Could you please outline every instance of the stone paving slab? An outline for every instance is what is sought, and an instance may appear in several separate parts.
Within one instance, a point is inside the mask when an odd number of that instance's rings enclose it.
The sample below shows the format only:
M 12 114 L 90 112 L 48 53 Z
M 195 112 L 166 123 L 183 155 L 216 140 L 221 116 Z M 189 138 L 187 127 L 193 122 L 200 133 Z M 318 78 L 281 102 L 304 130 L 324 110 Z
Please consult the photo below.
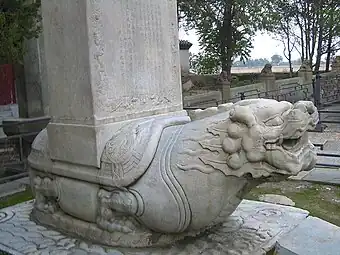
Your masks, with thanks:
M 315 168 L 302 178 L 301 180 L 306 181 L 323 183 L 327 184 L 331 184 L 340 185 L 340 169 L 319 168 Z
M 313 170 L 309 171 L 304 171 L 300 172 L 297 176 L 292 176 L 287 179 L 291 180 L 302 181 L 319 182 L 317 183 L 331 184 L 340 185 L 340 169 L 322 168 L 314 168 Z
M 277 255 L 340 255 L 340 228 L 332 224 L 315 217 L 309 217 L 287 235 L 279 240 L 278 241 L 275 248 Z
M 153 249 L 110 249 L 88 243 L 74 238 L 68 237 L 56 231 L 37 225 L 31 220 L 29 215 L 32 209 L 33 204 L 33 200 L 28 202 L 20 204 L 0 210 L 0 249 L 13 255 L 34 254 L 61 254 L 96 255 L 100 254 L 131 255 L 185 255 L 206 254 L 245 255 L 247 254 L 256 255 L 264 254 L 275 246 L 276 241 L 289 232 L 308 217 L 309 212 L 304 210 L 292 207 L 277 205 L 254 201 L 244 200 L 233 214 L 222 226 L 216 227 L 210 230 L 196 238 L 188 238 L 170 247 Z
M 26 189 L 29 184 L 29 179 L 30 178 L 26 177 L 17 180 L 2 184 L 0 184 L 0 198 L 12 195 L 26 190 Z

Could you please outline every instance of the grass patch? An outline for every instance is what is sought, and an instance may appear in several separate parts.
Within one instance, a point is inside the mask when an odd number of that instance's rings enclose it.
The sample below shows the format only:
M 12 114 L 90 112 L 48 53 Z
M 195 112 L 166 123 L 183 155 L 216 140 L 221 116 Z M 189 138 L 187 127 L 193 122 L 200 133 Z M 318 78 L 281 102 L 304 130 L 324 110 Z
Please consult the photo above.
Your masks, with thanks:
M 281 182 L 282 183 L 260 185 L 258 188 L 254 188 L 247 196 L 246 199 L 258 200 L 260 195 L 267 194 L 272 194 L 283 195 L 290 198 L 295 202 L 295 206 L 299 208 L 304 209 L 309 211 L 311 216 L 314 216 L 320 218 L 336 225 L 340 226 L 340 187 L 336 186 L 316 184 L 309 184 L 298 182 L 291 181 Z
M 0 198 L 0 209 L 7 207 L 33 199 L 34 198 L 32 192 L 30 188 L 28 188 L 28 189 L 22 192 L 17 193 L 3 198 Z M 0 254 L 1 255 L 1 252 Z

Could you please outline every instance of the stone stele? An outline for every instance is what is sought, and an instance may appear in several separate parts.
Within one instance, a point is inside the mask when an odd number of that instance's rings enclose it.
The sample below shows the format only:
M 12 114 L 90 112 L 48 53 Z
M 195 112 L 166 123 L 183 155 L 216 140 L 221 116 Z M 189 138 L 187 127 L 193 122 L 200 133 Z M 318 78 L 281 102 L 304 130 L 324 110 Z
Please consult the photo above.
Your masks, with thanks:
M 187 116 L 169 117 L 156 116 L 132 121 L 121 127 L 106 144 L 101 157 L 100 168 L 53 161 L 50 156 L 49 135 L 45 129 L 36 137 L 28 160 L 30 167 L 29 171 L 36 200 L 31 216 L 37 223 L 52 227 L 62 232 L 103 245 L 125 247 L 149 247 L 167 245 L 186 237 L 199 235 L 203 231 L 224 223 L 237 207 L 250 189 L 263 182 L 281 180 L 304 170 L 310 170 L 315 165 L 316 155 L 314 148 L 308 138 L 307 130 L 313 129 L 318 121 L 318 112 L 312 102 L 302 101 L 292 104 L 288 102 L 265 99 L 251 99 L 204 110 L 198 110 L 194 115 L 196 119 L 191 119 Z
M 129 0 L 97 1 L 43 0 L 41 6 L 48 86 L 50 123 L 35 139 L 28 159 L 30 178 L 35 197 L 31 218 L 37 223 L 53 228 L 63 233 L 98 244 L 123 248 L 143 248 L 152 250 L 156 246 L 170 245 L 186 237 L 190 238 L 224 223 L 229 215 L 233 213 L 249 190 L 262 182 L 280 179 L 314 167 L 316 155 L 305 131 L 314 128 L 318 120 L 317 110 L 311 102 L 300 102 L 293 104 L 271 100 L 249 100 L 196 112 L 189 117 L 182 105 L 177 19 L 176 14 L 177 7 L 176 0 Z

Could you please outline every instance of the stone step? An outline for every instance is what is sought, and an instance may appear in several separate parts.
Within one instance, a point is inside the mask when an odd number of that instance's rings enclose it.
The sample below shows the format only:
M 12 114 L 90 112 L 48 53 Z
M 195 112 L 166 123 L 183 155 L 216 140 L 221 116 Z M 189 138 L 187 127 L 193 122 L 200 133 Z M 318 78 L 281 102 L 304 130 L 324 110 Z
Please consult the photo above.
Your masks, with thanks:
M 10 105 L 0 105 L 0 112 L 5 111 L 10 111 L 11 109 Z
M 0 198 L 12 195 L 26 190 L 26 189 L 29 185 L 29 179 L 30 178 L 26 177 L 17 180 L 2 184 L 0 184 Z
M 340 170 L 336 169 L 322 168 L 316 168 L 314 169 L 301 178 L 301 180 L 305 181 L 321 183 L 325 184 L 340 185 Z
M 317 163 L 322 164 L 326 164 L 330 166 L 328 167 L 339 168 L 340 168 L 340 150 L 338 151 L 322 150 L 324 151 L 318 151 L 318 158 Z M 332 166 L 333 165 L 335 166 Z
M 279 255 L 333 255 L 340 254 L 340 228 L 337 226 L 325 221 L 315 217 L 309 217 L 288 234 L 276 242 L 274 254 Z
M 2 119 L 9 118 L 13 116 L 13 115 L 12 111 L 0 111 L 0 121 L 2 121 Z

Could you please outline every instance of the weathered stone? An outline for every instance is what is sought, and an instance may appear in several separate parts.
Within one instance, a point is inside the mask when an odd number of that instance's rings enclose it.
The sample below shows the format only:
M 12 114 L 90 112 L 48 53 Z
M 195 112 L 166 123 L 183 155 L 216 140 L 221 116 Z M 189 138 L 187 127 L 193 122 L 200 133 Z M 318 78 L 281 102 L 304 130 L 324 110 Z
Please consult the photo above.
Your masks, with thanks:
M 203 109 L 192 110 L 188 111 L 189 117 L 190 115 L 191 120 L 197 120 L 212 116 L 213 115 L 223 112 L 225 112 L 229 110 L 233 107 L 233 103 L 229 103 L 225 104 L 222 104 L 216 107 L 210 107 L 206 109 L 202 110 Z
M 192 255 L 205 254 L 223 254 L 227 255 L 244 254 L 264 255 L 267 251 L 271 250 L 277 241 L 299 224 L 305 220 L 309 213 L 301 209 L 270 204 L 253 201 L 244 200 L 230 217 L 226 221 L 223 225 L 215 227 L 207 231 L 204 235 L 194 238 L 185 239 L 179 243 L 169 247 L 159 248 L 142 248 L 138 249 L 126 248 L 119 248 L 111 249 L 72 238 L 64 235 L 58 232 L 39 225 L 29 219 L 29 215 L 33 206 L 33 201 L 0 210 L 0 249 L 11 254 L 19 255 L 28 254 L 38 254 L 57 255 L 61 254 L 112 255 L 171 255 L 188 254 Z
M 186 237 L 196 236 L 209 229 L 202 239 L 207 249 L 212 245 L 224 251 L 229 250 L 216 244 L 222 239 L 232 238 L 229 232 L 235 225 L 225 223 L 251 188 L 263 182 L 281 180 L 300 171 L 311 169 L 315 164 L 316 156 L 306 131 L 313 128 L 318 121 L 318 113 L 312 102 L 299 102 L 295 104 L 262 99 L 241 101 L 235 104 L 204 111 L 204 118 L 198 114 L 194 122 L 182 108 L 182 95 L 179 73 L 178 36 L 175 0 L 146 0 L 84 1 L 50 0 L 42 2 L 43 21 L 47 71 L 50 88 L 50 108 L 51 122 L 35 139 L 29 159 L 31 184 L 36 198 L 31 216 L 33 220 L 39 223 L 83 239 L 109 246 L 144 248 L 171 244 Z M 251 237 L 244 245 L 252 245 L 252 250 L 267 237 L 268 231 L 257 235 L 261 224 L 259 220 L 246 230 L 246 235 Z M 200 243 L 195 243 L 182 253 L 191 254 L 192 249 L 200 250 Z M 63 246 L 71 245 L 79 254 L 84 246 L 78 247 L 64 239 Z M 40 244 L 39 248 L 55 244 L 54 239 Z M 258 217 L 262 222 L 265 217 L 259 213 Z M 169 254 L 180 254 L 177 250 Z
M 181 69 L 182 73 L 189 73 L 190 69 L 190 55 L 189 50 L 193 44 L 188 41 L 182 40 L 179 41 L 180 57 Z
M 293 201 L 289 198 L 285 196 L 273 194 L 265 194 L 260 196 L 259 195 L 259 200 L 264 202 L 276 204 L 291 206 L 295 206 L 295 205 L 294 201 Z
M 228 76 L 226 71 L 222 71 L 217 81 L 217 85 L 221 88 L 222 95 L 222 99 L 224 103 L 229 102 L 229 101 L 231 97 L 231 86 L 230 88 L 231 82 L 230 83 L 231 77 L 228 77 Z
M 4 198 L 4 197 L 12 195 L 26 190 L 29 186 L 29 181 L 28 177 L 26 177 L 17 180 L 1 184 L 0 185 L 0 198 Z
M 184 96 L 183 101 L 184 107 L 190 107 L 207 108 L 215 106 L 222 100 L 222 95 L 220 91 L 203 91 L 200 93 Z M 194 91 L 197 92 L 201 92 L 199 91 Z
M 315 217 L 309 217 L 305 220 L 287 235 L 280 239 L 278 241 L 276 245 L 276 255 L 305 255 L 309 254 L 318 255 L 330 255 L 339 254 L 340 228 L 332 224 Z
M 340 183 L 340 173 L 339 169 L 316 168 L 315 168 L 302 178 L 302 180 L 306 181 L 322 183 L 327 184 L 339 185 Z
M 272 65 L 270 64 L 265 64 L 264 68 L 261 70 L 261 77 L 270 76 L 274 75 L 273 74 L 272 69 Z
M 110 139 L 111 134 L 118 130 L 124 121 L 161 114 L 178 115 L 182 110 L 182 94 L 180 82 L 180 69 L 178 35 L 175 0 L 164 0 L 158 1 L 150 0 L 140 1 L 126 0 L 104 1 L 89 1 L 50 0 L 42 2 L 43 29 L 47 71 L 48 75 L 51 123 L 47 127 L 49 135 L 50 155 L 53 160 L 88 166 L 100 167 L 100 158 L 106 142 Z
M 318 121 L 317 110 L 311 102 L 299 102 L 293 105 L 289 103 L 266 99 L 243 100 L 233 105 L 213 109 L 210 116 L 192 121 L 187 117 L 167 118 L 155 117 L 151 119 L 133 122 L 116 132 L 106 145 L 101 160 L 101 167 L 97 172 L 87 168 L 87 175 L 79 175 L 81 165 L 65 169 L 65 165 L 52 161 L 49 156 L 49 145 L 47 132 L 40 133 L 33 145 L 29 160 L 36 200 L 33 216 L 36 221 L 74 234 L 80 237 L 111 246 L 140 247 L 169 244 L 188 236 L 194 236 L 206 229 L 222 223 L 237 207 L 246 193 L 261 182 L 281 179 L 312 168 L 316 161 L 316 156 L 306 131 L 314 127 Z
M 24 56 L 24 63 L 26 90 L 26 94 L 28 117 L 33 118 L 40 117 L 48 114 L 48 107 L 44 107 L 43 103 L 47 101 L 45 97 L 48 89 L 48 83 L 46 80 L 46 67 L 45 62 L 43 39 L 42 34 L 39 38 L 35 38 L 25 41 L 26 52 Z
M 279 87 L 277 83 L 276 84 L 276 79 L 275 75 L 272 71 L 272 65 L 270 64 L 266 64 L 262 70 L 261 69 L 260 80 L 265 83 L 265 91 L 270 93 L 273 97 L 274 98 L 279 95 Z
M 189 91 L 193 86 L 194 88 L 194 85 L 192 81 L 190 80 L 188 80 L 188 81 L 183 84 L 182 83 L 182 88 L 184 92 Z
M 302 78 L 303 80 L 303 84 L 312 84 L 313 74 L 313 72 L 310 66 L 309 60 L 305 60 L 300 67 L 298 71 L 298 76 Z

